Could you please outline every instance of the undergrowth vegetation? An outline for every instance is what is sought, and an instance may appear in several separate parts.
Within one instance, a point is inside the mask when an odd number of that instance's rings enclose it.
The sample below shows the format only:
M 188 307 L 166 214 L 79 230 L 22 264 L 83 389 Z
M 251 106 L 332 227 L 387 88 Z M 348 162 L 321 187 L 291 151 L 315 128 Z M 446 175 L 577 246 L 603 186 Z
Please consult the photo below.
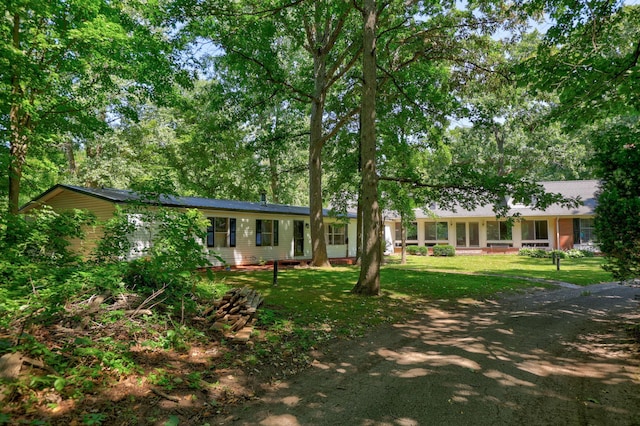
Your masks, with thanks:
M 155 243 L 132 262 L 123 261 L 133 248 L 125 235 L 133 230 L 130 212 L 119 212 L 106 226 L 106 233 L 88 260 L 84 260 L 71 250 L 68 240 L 84 238 L 82 230 L 97 225 L 94 217 L 78 210 L 62 213 L 37 208 L 30 216 L 4 217 L 0 226 L 0 351 L 5 369 L 0 387 L 0 400 L 12 416 L 25 416 L 43 401 L 52 400 L 53 406 L 66 399 L 79 399 L 128 376 L 142 373 L 133 347 L 183 351 L 196 342 L 207 340 L 206 331 L 191 319 L 198 316 L 201 305 L 221 296 L 229 287 L 223 284 L 213 285 L 196 272 L 196 267 L 208 265 L 207 254 L 200 243 L 206 228 L 199 213 L 193 211 L 177 212 L 160 209 L 153 211 L 134 210 L 139 227 L 153 222 L 153 229 L 148 228 Z M 5 366 L 18 362 L 13 371 Z
M 594 251 L 588 250 L 579 249 L 559 250 L 547 250 L 536 248 L 522 248 L 518 251 L 518 255 L 523 256 L 527 256 L 535 258 L 559 258 L 563 259 L 568 258 L 573 258 L 594 257 L 595 255 Z
M 546 261 L 515 256 L 487 257 L 479 261 L 466 257 L 414 257 L 404 266 L 393 256 L 382 270 L 383 296 L 365 299 L 349 292 L 358 276 L 357 267 L 336 267 L 329 269 L 285 269 L 280 272 L 277 286 L 272 285 L 272 271 L 243 272 L 197 272 L 197 266 L 207 265 L 207 254 L 202 248 L 205 226 L 196 212 L 145 211 L 138 209 L 118 212 L 106 226 L 105 235 L 87 261 L 76 257 L 66 241 L 83 237 L 81 230 L 97 224 L 95 218 L 82 212 L 57 213 L 43 208 L 27 218 L 5 218 L 0 225 L 0 357 L 6 361 L 19 359 L 20 368 L 0 381 L 0 424 L 26 423 L 39 424 L 109 424 L 117 420 L 138 424 L 155 424 L 164 417 L 154 405 L 139 401 L 145 397 L 124 392 L 116 396 L 109 394 L 126 382 L 135 388 L 149 388 L 149 393 L 167 399 L 167 391 L 206 396 L 192 404 L 197 413 L 215 413 L 224 402 L 241 398 L 237 389 L 222 380 L 234 369 L 275 378 L 291 374 L 313 362 L 312 351 L 332 339 L 359 337 L 378 324 L 403 320 L 432 300 L 455 302 L 456 298 L 488 298 L 497 292 L 518 291 L 536 285 L 518 277 L 528 274 L 538 278 L 554 273 L 568 281 L 598 277 L 599 259 L 578 259 L 563 272 L 553 271 Z M 250 343 L 239 347 L 203 319 L 203 313 L 230 288 L 249 286 L 265 297 Z M 157 244 L 141 253 L 135 261 L 123 262 L 124 257 L 134 249 L 126 235 L 142 228 Z M 498 277 L 485 273 L 492 268 L 512 277 Z

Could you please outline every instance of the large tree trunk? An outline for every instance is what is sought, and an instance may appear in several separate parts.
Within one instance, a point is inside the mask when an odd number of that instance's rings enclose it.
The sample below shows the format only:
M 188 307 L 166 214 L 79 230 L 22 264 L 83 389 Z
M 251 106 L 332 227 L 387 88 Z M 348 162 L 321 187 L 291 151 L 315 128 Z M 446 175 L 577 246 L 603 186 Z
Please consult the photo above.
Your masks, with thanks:
M 67 158 L 68 171 L 70 175 L 75 177 L 77 173 L 77 162 L 76 164 L 74 149 L 72 141 L 68 140 L 63 143 L 62 148 L 65 154 L 66 160 Z
M 378 202 L 378 178 L 376 172 L 376 134 L 375 130 L 376 110 L 376 37 L 375 30 L 377 17 L 375 0 L 364 0 L 363 16 L 364 22 L 363 47 L 363 87 L 361 117 L 361 153 L 362 167 L 363 229 L 364 234 L 362 260 L 359 279 L 352 291 L 357 294 L 372 295 L 378 295 L 380 291 L 380 270 L 381 258 L 380 231 L 381 217 Z
M 356 265 L 361 265 L 362 256 L 363 226 L 362 196 L 362 194 L 360 190 L 358 194 L 357 209 L 357 232 L 356 237 L 357 241 L 356 248 Z
M 505 140 L 500 128 L 497 124 L 494 124 L 493 129 L 494 134 L 496 142 L 496 146 L 498 151 L 498 176 L 505 176 L 505 163 L 504 146 Z
M 404 215 L 401 215 L 401 264 L 404 265 L 407 263 L 406 237 L 407 235 L 404 217 Z
M 20 84 L 20 71 L 17 66 L 13 63 L 11 72 L 12 96 L 13 97 L 10 109 L 9 117 L 10 125 L 10 157 L 8 173 L 9 177 L 8 210 L 12 214 L 17 214 L 19 207 L 19 200 L 22 171 L 26 158 L 28 143 L 28 127 L 30 123 L 30 116 L 22 112 L 20 107 L 19 100 L 22 94 L 22 90 Z M 20 50 L 20 18 L 18 14 L 13 15 L 12 42 L 13 49 Z
M 23 165 L 26 161 L 27 147 L 27 136 L 23 134 L 21 127 L 21 119 L 17 116 L 19 113 L 17 106 L 12 106 L 10 114 L 11 129 L 10 144 L 9 182 L 9 213 L 13 214 L 17 214 L 19 209 L 19 199 Z
M 310 122 L 309 172 L 310 220 L 310 226 L 312 246 L 312 266 L 321 267 L 330 266 L 328 259 L 325 237 L 325 231 L 323 217 L 322 172 L 323 125 L 323 119 L 326 91 L 326 55 L 322 53 L 316 53 L 314 60 L 314 77 L 315 81 L 314 94 L 311 111 Z
M 271 194 L 271 198 L 275 204 L 280 204 L 279 191 L 278 159 L 277 155 L 272 153 L 274 151 L 270 150 L 268 157 L 269 167 L 269 174 Z

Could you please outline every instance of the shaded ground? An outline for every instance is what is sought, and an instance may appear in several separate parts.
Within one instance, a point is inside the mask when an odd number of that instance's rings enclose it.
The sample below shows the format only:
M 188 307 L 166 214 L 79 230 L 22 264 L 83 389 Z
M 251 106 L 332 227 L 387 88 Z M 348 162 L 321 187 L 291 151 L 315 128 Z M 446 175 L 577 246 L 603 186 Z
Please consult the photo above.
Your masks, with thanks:
M 469 425 L 529 424 L 544 425 L 640 425 L 640 352 L 628 333 L 629 325 L 639 322 L 640 289 L 611 283 L 578 288 L 568 285 L 552 291 L 542 291 L 488 301 L 464 300 L 454 306 L 428 305 L 413 320 L 406 323 L 380 327 L 361 339 L 339 342 L 317 355 L 312 368 L 278 383 L 257 400 L 237 407 L 228 413 L 204 419 L 212 424 L 253 425 Z

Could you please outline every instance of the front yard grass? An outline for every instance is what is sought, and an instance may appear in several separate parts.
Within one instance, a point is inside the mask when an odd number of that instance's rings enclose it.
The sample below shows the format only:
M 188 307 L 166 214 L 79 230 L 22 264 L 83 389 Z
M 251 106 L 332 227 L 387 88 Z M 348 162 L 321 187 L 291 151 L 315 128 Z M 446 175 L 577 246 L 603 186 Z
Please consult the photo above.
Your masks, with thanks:
M 610 275 L 601 269 L 602 258 L 563 259 L 559 272 L 549 259 L 537 259 L 512 255 L 494 255 L 490 256 L 425 257 L 421 256 L 409 256 L 407 265 L 399 265 L 399 257 L 391 256 L 381 270 L 382 297 L 370 298 L 354 295 L 349 292 L 358 279 L 358 267 L 353 266 L 322 269 L 289 269 L 280 271 L 277 286 L 272 285 L 273 273 L 269 271 L 253 272 L 218 272 L 215 278 L 232 287 L 250 286 L 265 297 L 265 304 L 262 310 L 267 312 L 268 322 L 286 322 L 289 326 L 310 327 L 319 330 L 332 330 L 326 337 L 359 334 L 370 327 L 384 322 L 401 321 L 427 302 L 434 301 L 455 303 L 458 299 L 469 298 L 479 300 L 489 298 L 499 293 L 521 291 L 535 287 L 552 287 L 550 283 L 522 279 L 554 280 L 583 285 L 611 280 Z
M 439 271 L 453 273 L 460 273 L 484 275 L 499 275 L 559 281 L 580 285 L 587 285 L 602 282 L 613 281 L 610 273 L 603 270 L 601 266 L 605 260 L 601 257 L 579 258 L 571 258 L 561 259 L 560 271 L 557 270 L 551 259 L 512 255 L 493 255 L 473 256 L 437 257 L 407 256 L 407 265 L 400 265 L 400 256 L 391 256 L 388 260 L 388 268 L 409 269 L 424 271 Z

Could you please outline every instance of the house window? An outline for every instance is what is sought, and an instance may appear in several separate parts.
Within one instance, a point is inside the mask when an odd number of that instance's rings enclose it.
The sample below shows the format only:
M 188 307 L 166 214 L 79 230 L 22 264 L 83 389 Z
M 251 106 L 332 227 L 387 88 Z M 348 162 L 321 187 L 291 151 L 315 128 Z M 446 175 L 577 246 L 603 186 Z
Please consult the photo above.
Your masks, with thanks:
M 409 240 L 417 240 L 418 238 L 418 231 L 417 222 L 412 222 L 407 225 L 406 234 L 406 239 Z
M 549 240 L 548 229 L 548 225 L 546 220 L 536 220 L 534 221 L 523 221 L 521 226 L 522 232 L 522 240 Z
M 507 241 L 512 239 L 512 227 L 508 225 L 506 221 L 487 221 L 487 240 L 492 241 Z
M 236 218 L 216 217 L 209 217 L 209 225 L 207 228 L 207 247 L 236 247 Z
M 440 242 L 448 242 L 448 222 L 426 222 L 425 225 L 425 241 L 429 243 Z
M 407 225 L 406 232 L 406 240 L 413 241 L 417 241 L 418 237 L 418 231 L 417 222 L 412 222 Z M 402 238 L 402 223 L 398 222 L 395 225 L 396 240 L 401 242 Z
M 264 220 L 256 219 L 256 246 L 278 246 L 279 224 L 278 220 Z
M 346 244 L 347 226 L 343 224 L 328 224 L 327 228 L 328 232 L 327 239 L 327 245 L 342 245 Z
M 573 220 L 574 240 L 574 244 L 589 244 L 595 242 L 596 240 L 594 229 L 594 220 L 592 219 L 577 218 Z

